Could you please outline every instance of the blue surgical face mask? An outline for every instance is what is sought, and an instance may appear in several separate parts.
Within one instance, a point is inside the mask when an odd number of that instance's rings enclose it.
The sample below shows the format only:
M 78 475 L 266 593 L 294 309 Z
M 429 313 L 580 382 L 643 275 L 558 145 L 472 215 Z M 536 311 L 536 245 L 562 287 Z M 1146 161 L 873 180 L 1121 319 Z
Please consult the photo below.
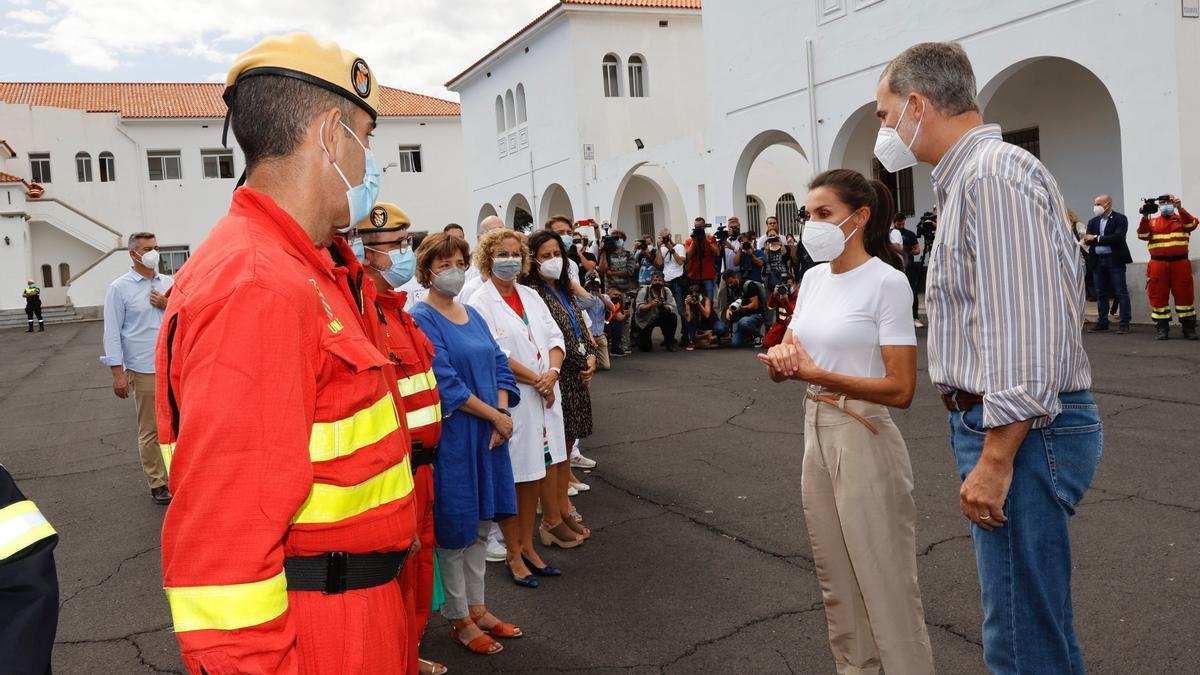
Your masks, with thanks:
M 416 257 L 411 247 L 400 250 L 394 250 L 387 252 L 390 260 L 390 268 L 378 270 L 385 280 L 394 288 L 401 287 L 414 277 L 416 262 Z
M 344 233 L 351 227 L 365 219 L 375 205 L 378 198 L 380 186 L 380 171 L 373 154 L 373 151 L 360 141 L 357 136 L 344 122 L 339 122 L 361 147 L 364 153 L 364 171 L 363 182 L 356 186 L 352 186 L 336 162 L 332 162 L 335 169 L 347 187 L 347 198 L 349 209 L 349 224 L 338 230 Z M 332 161 L 332 157 L 323 143 L 324 122 L 321 127 L 322 148 L 326 154 Z
M 1174 214 L 1175 209 L 1173 205 L 1169 204 L 1165 204 L 1160 206 L 1160 213 L 1165 217 L 1169 217 Z
M 366 263 L 365 252 L 365 248 L 361 238 L 355 238 L 349 241 L 349 244 L 355 256 L 360 263 Z
M 572 236 L 568 234 L 560 235 L 560 237 L 563 242 L 565 247 L 569 250 L 573 246 L 575 242 Z
M 617 239 L 615 242 L 616 247 L 620 248 L 625 246 L 625 239 Z

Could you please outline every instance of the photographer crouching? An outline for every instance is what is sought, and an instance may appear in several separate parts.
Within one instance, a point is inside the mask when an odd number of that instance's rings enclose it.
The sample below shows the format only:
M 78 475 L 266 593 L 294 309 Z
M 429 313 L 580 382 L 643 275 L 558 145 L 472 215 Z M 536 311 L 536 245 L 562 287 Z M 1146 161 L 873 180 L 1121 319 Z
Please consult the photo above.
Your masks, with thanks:
M 757 346 L 761 345 L 760 331 L 764 321 L 763 309 L 765 301 L 765 293 L 761 284 L 752 280 L 742 281 L 740 274 L 735 270 L 728 270 L 722 276 L 723 282 L 718 292 L 717 301 L 718 315 L 728 323 L 731 336 L 731 345 L 735 348 L 752 345 Z
M 1142 216 L 1137 232 L 1139 239 L 1147 242 L 1151 259 L 1147 266 L 1147 289 L 1152 318 L 1157 326 L 1157 340 L 1169 339 L 1171 312 L 1171 300 L 1173 296 L 1175 313 L 1182 325 L 1184 339 L 1197 340 L 1196 323 L 1196 310 L 1194 304 L 1194 286 L 1189 257 L 1190 236 L 1200 222 L 1183 208 L 1179 197 L 1167 193 L 1156 198 L 1145 199 L 1139 212 Z
M 692 351 L 698 346 L 705 349 L 718 347 L 717 338 L 724 337 L 727 333 L 726 324 L 717 317 L 711 297 L 705 294 L 699 281 L 690 281 L 688 292 L 685 296 L 683 302 L 684 336 L 686 351 Z
M 767 298 L 767 306 L 768 312 L 774 312 L 774 321 L 761 345 L 767 348 L 780 344 L 788 329 L 798 296 L 799 286 L 793 277 L 785 275 Z
M 652 334 L 654 328 L 659 328 L 663 336 L 663 345 L 671 352 L 677 351 L 677 344 L 675 335 L 679 322 L 679 313 L 673 294 L 666 285 L 663 272 L 657 270 L 652 272 L 649 285 L 641 287 L 637 295 L 634 318 L 639 330 L 636 339 L 639 351 L 646 352 L 652 351 Z

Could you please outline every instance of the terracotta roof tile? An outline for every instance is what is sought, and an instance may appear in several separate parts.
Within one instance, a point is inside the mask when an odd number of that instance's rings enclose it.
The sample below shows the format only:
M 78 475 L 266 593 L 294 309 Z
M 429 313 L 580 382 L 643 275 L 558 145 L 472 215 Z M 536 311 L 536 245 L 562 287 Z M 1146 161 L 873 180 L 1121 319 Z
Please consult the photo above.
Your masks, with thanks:
M 553 14 L 558 9 L 569 6 L 584 6 L 628 8 L 700 10 L 702 6 L 701 0 L 561 0 L 486 54 L 463 71 L 445 83 L 449 87 L 468 73 L 529 31 Z
M 221 97 L 224 87 L 222 83 L 43 83 L 1 82 L 0 87 L 0 102 L 77 109 L 92 112 L 115 112 L 126 118 L 222 118 L 226 112 L 226 106 Z M 455 116 L 460 114 L 459 103 L 383 86 L 381 93 L 380 116 Z
M 0 172 L 0 184 L 14 183 L 18 183 L 27 184 L 23 178 L 10 174 L 4 172 Z

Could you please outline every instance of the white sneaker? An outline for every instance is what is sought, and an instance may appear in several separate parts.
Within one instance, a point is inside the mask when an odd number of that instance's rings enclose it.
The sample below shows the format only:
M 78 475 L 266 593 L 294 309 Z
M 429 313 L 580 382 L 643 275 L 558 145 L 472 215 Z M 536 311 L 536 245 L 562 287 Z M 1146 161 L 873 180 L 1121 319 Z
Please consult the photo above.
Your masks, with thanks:
M 579 491 L 575 488 L 573 484 L 569 484 L 567 495 L 570 497 L 574 497 L 578 495 Z
M 489 541 L 486 550 L 486 558 L 487 562 L 503 562 L 507 560 L 507 552 L 506 548 L 502 542 Z
M 575 468 L 586 469 L 590 469 L 595 468 L 597 464 L 595 461 L 578 454 L 579 455 L 572 455 L 570 461 L 571 466 Z
M 590 487 L 588 484 L 580 482 L 569 482 L 569 488 L 573 488 L 578 492 L 585 492 L 590 491 Z
M 924 328 L 926 325 L 919 320 L 914 318 L 913 324 L 915 328 Z

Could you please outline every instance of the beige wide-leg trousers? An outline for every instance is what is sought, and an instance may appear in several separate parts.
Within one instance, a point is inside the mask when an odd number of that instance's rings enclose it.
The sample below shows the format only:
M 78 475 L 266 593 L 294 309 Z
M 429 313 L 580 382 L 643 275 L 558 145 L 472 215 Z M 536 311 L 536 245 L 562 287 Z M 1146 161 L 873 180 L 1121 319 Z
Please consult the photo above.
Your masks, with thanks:
M 138 425 L 138 442 L 141 462 L 149 487 L 153 489 L 167 484 L 167 472 L 158 439 L 155 400 L 156 374 L 152 373 L 142 373 L 130 370 L 125 370 L 130 391 L 134 399 Z
M 838 674 L 878 674 L 881 666 L 888 675 L 921 675 L 935 672 L 918 584 L 915 554 L 915 505 L 912 497 L 913 479 L 907 448 L 885 405 L 843 399 L 839 406 L 806 400 L 802 501 L 827 618 L 829 639 Z M 878 431 L 877 435 L 845 411 L 851 411 L 868 420 Z

